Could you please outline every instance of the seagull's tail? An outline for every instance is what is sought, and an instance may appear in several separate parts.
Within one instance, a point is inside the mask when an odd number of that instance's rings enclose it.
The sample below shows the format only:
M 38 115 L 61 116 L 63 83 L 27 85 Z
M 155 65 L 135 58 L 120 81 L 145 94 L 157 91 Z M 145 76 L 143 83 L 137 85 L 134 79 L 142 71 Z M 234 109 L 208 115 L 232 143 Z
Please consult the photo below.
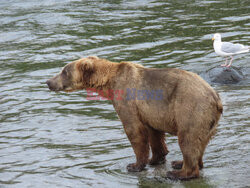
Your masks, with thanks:
M 241 53 L 246 53 L 250 51 L 250 46 L 245 46 L 238 52 Z
M 250 46 L 246 46 L 247 50 L 248 53 L 250 50 Z

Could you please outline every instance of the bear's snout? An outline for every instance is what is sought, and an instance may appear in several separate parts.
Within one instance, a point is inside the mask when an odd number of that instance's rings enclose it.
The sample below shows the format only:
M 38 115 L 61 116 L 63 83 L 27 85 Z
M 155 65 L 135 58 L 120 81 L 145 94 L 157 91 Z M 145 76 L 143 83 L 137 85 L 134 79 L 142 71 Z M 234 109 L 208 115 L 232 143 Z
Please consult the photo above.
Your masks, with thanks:
M 49 88 L 50 86 L 50 80 L 47 80 L 46 83 L 48 86 Z
M 50 79 L 46 81 L 46 83 L 48 86 L 50 90 L 54 90 L 54 88 L 52 86 L 52 81 Z
M 51 91 L 59 91 L 63 89 L 63 88 L 60 83 L 57 83 L 53 78 L 48 80 L 47 79 L 46 83 Z

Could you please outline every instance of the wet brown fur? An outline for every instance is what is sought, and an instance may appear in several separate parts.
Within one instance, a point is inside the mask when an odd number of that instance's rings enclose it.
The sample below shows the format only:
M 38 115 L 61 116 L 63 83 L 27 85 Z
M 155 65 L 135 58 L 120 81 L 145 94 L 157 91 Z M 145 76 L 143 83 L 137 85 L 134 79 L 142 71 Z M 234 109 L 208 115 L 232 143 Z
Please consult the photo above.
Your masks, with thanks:
M 62 76 L 62 72 L 53 78 L 47 81 L 50 89 L 56 91 L 70 91 L 89 88 L 101 89 L 105 91 L 112 90 L 122 90 L 124 91 L 122 100 L 112 100 L 114 107 L 122 122 L 125 131 L 130 141 L 136 156 L 136 163 L 129 164 L 126 168 L 130 171 L 142 171 L 147 163 L 154 165 L 164 163 L 168 150 L 165 141 L 165 132 L 178 136 L 178 141 L 183 157 L 183 161 L 176 161 L 172 163 L 173 168 L 180 169 L 166 173 L 168 178 L 185 180 L 199 177 L 199 169 L 203 167 L 203 163 L 202 158 L 206 147 L 212 135 L 214 135 L 222 112 L 222 104 L 218 94 L 202 79 L 197 74 L 173 68 L 165 69 L 160 69 L 146 68 L 140 65 L 127 62 L 116 63 L 96 57 L 86 57 L 69 64 L 63 68 L 68 70 L 68 79 Z M 156 100 L 152 99 L 144 100 L 126 100 L 127 92 L 126 88 L 135 88 L 138 90 L 155 90 L 159 89 L 163 90 L 163 96 L 162 100 Z M 152 156 L 151 160 L 148 159 L 150 148 L 152 152 Z

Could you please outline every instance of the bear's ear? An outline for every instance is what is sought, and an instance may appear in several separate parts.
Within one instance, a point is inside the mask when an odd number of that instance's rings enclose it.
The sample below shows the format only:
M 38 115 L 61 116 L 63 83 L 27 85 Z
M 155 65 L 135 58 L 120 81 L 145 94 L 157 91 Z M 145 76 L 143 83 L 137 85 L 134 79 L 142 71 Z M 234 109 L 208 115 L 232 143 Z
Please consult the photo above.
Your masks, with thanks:
M 98 60 L 100 59 L 96 56 L 90 56 L 88 57 L 87 58 L 87 59 L 94 60 Z
M 94 64 L 93 66 L 93 62 L 89 61 L 85 61 L 81 63 L 81 70 L 84 72 L 93 70 Z
M 86 85 L 90 85 L 91 79 L 91 77 L 94 72 L 94 66 L 93 62 L 88 60 L 89 59 L 86 59 L 82 61 L 78 64 L 78 70 L 80 71 L 81 77 L 81 81 L 85 83 Z

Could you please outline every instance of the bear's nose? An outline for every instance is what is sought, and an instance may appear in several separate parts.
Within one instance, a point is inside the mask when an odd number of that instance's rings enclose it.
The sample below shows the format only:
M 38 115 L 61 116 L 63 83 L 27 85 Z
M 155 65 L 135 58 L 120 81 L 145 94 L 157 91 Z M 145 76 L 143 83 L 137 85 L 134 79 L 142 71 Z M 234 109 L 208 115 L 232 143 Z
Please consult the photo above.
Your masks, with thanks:
M 47 79 L 46 84 L 50 87 L 51 82 L 52 81 L 48 80 Z

